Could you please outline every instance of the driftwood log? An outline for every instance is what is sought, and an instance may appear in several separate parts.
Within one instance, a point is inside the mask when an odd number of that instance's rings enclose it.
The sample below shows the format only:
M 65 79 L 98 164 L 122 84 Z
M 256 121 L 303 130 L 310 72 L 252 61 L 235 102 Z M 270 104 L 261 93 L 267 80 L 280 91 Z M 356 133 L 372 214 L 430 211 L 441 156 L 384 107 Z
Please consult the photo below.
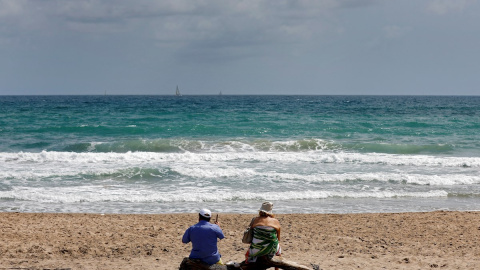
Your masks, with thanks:
M 266 257 L 261 257 L 254 263 L 250 263 L 246 264 L 243 262 L 239 264 L 239 268 L 233 265 L 212 265 L 210 266 L 198 260 L 186 258 L 184 258 L 180 266 L 179 270 L 265 270 L 272 267 L 276 267 L 280 269 L 289 270 L 312 270 L 308 266 L 301 265 L 291 261 L 285 260 L 281 257 L 276 257 L 269 259 Z
M 179 270 L 237 270 L 242 268 L 237 268 L 233 266 L 219 265 L 212 265 L 210 266 L 204 263 L 199 260 L 194 259 L 184 258 L 180 266 Z

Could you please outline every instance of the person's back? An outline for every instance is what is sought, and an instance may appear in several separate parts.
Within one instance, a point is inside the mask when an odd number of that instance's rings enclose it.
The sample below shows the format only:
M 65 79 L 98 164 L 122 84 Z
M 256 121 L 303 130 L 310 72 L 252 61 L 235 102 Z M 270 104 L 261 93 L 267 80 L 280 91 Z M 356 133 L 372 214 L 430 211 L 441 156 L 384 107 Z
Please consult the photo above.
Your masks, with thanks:
M 194 259 L 199 259 L 206 263 L 210 265 L 221 262 L 221 256 L 218 250 L 217 245 L 217 239 L 223 239 L 224 235 L 221 229 L 217 224 L 213 224 L 209 222 L 210 218 L 206 218 L 204 215 L 210 216 L 212 214 L 207 209 L 202 209 L 199 216 L 199 222 L 192 226 L 187 229 L 182 238 L 182 243 L 187 243 L 192 242 L 192 249 L 189 258 Z
M 279 244 L 281 227 L 279 221 L 275 219 L 272 212 L 273 204 L 269 202 L 264 202 L 262 206 L 259 211 L 259 216 L 255 218 L 252 222 L 251 227 L 253 231 L 253 239 L 248 250 L 246 254 L 246 263 L 251 262 L 256 262 L 257 258 L 262 256 L 273 257 L 274 255 L 281 256 L 281 249 Z

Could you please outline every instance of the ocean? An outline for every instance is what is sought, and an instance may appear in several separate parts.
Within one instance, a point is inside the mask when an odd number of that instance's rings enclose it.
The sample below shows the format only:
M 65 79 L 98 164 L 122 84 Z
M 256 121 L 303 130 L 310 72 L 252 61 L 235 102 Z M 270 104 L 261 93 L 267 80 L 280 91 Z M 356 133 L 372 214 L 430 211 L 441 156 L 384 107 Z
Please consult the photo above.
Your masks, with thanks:
M 275 213 L 347 213 L 408 212 L 446 210 L 480 210 L 480 96 L 174 96 L 0 96 L 0 212 L 116 213 L 190 213 L 204 207 L 218 213 L 255 213 L 263 201 L 273 201 Z

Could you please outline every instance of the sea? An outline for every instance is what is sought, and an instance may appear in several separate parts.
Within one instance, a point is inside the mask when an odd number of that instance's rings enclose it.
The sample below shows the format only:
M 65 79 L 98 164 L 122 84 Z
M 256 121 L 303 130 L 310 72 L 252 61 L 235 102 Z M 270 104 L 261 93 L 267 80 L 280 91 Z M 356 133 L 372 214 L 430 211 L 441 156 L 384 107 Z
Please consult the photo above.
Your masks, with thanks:
M 155 214 L 160 213 L 193 213 L 204 207 L 218 213 L 256 213 L 264 200 L 274 203 L 274 213 L 368 213 L 436 211 L 441 210 L 480 211 L 480 96 L 228 96 L 0 96 L 0 212 L 111 213 Z

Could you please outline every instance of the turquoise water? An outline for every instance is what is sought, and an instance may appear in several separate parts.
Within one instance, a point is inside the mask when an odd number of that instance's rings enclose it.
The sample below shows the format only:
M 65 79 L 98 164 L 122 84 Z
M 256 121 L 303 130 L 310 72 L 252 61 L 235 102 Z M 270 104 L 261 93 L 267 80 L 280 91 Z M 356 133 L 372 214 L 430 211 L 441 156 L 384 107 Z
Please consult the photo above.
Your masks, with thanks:
M 480 210 L 480 97 L 364 96 L 60 96 L 0 96 L 0 211 L 126 213 L 194 212 L 201 206 L 224 212 L 253 212 L 265 200 L 274 201 L 276 212 L 325 213 L 427 211 L 443 209 L 450 210 Z

